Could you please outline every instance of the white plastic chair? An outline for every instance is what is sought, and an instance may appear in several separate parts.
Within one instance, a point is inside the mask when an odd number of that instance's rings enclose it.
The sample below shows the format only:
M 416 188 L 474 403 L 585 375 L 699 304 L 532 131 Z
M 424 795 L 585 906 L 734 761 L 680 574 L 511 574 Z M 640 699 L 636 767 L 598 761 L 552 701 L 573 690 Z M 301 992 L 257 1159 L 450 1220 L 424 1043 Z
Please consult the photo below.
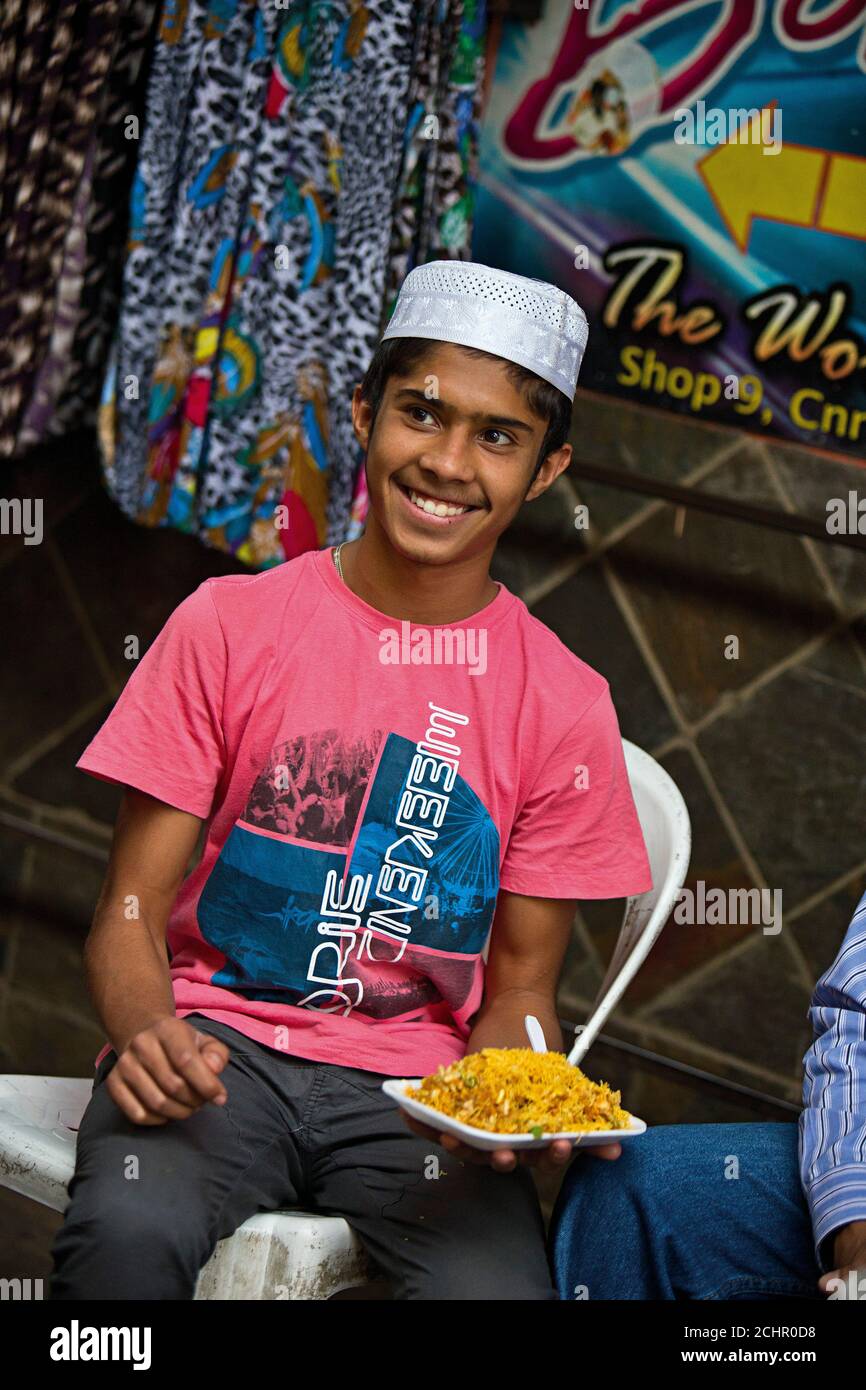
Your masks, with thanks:
M 326 1299 L 338 1291 L 363 1285 L 376 1278 L 360 1239 L 343 1218 L 291 1211 L 255 1213 L 229 1237 L 218 1242 L 210 1259 L 200 1271 L 194 1296 L 196 1300 Z M 76 1133 L 92 1092 L 92 1079 L 5 1075 L 0 1076 L 0 1184 L 62 1213 L 68 1204 L 67 1185 L 74 1172 Z
M 691 849 L 691 825 L 685 802 L 674 781 L 655 759 L 630 741 L 623 740 L 627 771 L 650 862 L 653 884 L 652 890 L 628 899 L 614 952 L 587 1023 L 576 1028 L 577 1039 L 568 1056 L 569 1063 L 578 1066 L 636 974 L 665 925 L 687 873 Z
M 376 1277 L 359 1238 L 343 1218 L 293 1211 L 275 1211 L 254 1214 L 227 1239 L 221 1240 L 199 1276 L 194 1297 L 198 1300 L 324 1299 L 341 1290 L 362 1285 Z M 624 739 L 626 765 L 649 855 L 654 887 L 646 893 L 628 900 L 615 951 L 588 1023 L 580 1028 L 569 1061 L 580 1062 L 636 973 L 667 919 L 688 867 L 691 835 L 687 809 L 675 784 L 651 756 Z M 68 1204 L 67 1185 L 74 1171 L 76 1132 L 92 1092 L 92 1079 L 7 1075 L 0 1077 L 0 1184 L 62 1213 Z

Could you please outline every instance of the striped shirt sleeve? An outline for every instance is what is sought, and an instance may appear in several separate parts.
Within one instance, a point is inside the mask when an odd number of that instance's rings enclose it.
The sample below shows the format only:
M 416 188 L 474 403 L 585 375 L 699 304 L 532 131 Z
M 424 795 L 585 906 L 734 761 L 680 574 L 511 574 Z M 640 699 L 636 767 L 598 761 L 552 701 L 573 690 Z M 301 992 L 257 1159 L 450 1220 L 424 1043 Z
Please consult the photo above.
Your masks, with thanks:
M 800 1173 L 812 1221 L 816 1254 L 822 1273 L 833 1267 L 832 1242 L 826 1239 L 840 1227 L 852 1221 L 866 1219 L 866 894 L 862 895 L 835 961 L 816 984 L 808 1014 L 815 1038 L 804 1059 L 804 1109 L 799 1121 Z

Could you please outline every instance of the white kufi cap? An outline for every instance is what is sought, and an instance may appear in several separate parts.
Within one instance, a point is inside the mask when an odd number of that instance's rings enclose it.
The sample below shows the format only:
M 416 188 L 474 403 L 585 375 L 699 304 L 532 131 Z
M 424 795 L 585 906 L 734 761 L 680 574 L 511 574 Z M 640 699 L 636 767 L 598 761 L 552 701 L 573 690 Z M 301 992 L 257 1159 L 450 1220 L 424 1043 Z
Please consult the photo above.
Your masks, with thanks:
M 415 267 L 404 279 L 393 314 L 381 338 L 419 337 L 481 349 L 517 363 L 551 383 L 573 401 L 579 371 L 588 338 L 588 324 L 584 311 L 570 295 L 551 283 L 472 262 L 456 260 L 436 260 Z

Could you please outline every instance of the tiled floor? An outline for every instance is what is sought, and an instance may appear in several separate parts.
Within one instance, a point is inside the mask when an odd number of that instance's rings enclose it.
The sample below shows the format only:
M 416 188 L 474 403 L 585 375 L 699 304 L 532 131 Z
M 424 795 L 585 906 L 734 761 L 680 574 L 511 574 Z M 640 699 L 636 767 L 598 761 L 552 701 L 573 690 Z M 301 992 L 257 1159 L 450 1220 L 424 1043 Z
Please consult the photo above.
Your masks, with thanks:
M 579 478 L 574 470 L 522 513 L 499 547 L 493 569 L 569 647 L 609 679 L 624 735 L 657 756 L 683 791 L 692 819 L 694 846 L 688 885 L 781 889 L 784 908 L 783 930 L 771 936 L 757 926 L 668 926 L 606 1033 L 791 1102 L 798 1099 L 809 993 L 816 976 L 831 963 L 866 880 L 866 847 L 861 839 L 866 797 L 866 554 L 674 506 Z M 88 1075 L 101 1040 L 81 970 L 81 946 L 99 889 L 120 790 L 75 772 L 74 761 L 109 709 L 132 668 L 123 650 L 131 634 L 146 648 L 177 603 L 206 576 L 243 568 L 176 531 L 140 529 L 123 518 L 103 491 L 93 440 L 82 433 L 13 465 L 4 494 L 45 498 L 46 535 L 39 547 L 7 535 L 0 540 L 0 583 L 6 596 L 0 681 L 0 1018 L 0 1070 Z M 576 459 L 647 474 L 714 493 L 823 517 L 826 500 L 866 480 L 856 467 L 595 397 L 581 397 L 572 435 Z M 623 1088 L 624 1102 L 652 1123 L 786 1117 L 783 1113 L 619 1054 L 599 1043 L 586 1070 Z M 615 940 L 622 904 L 590 903 L 581 906 L 562 984 L 561 1013 L 577 1021 L 585 1018 Z M 3 1205 L 27 1227 L 29 1204 L 12 1198 Z M 574 529 L 575 505 L 589 506 L 590 531 Z M 27 826 L 62 836 L 63 845 L 24 832 Z M 739 656 L 726 658 L 731 636 L 739 640 Z

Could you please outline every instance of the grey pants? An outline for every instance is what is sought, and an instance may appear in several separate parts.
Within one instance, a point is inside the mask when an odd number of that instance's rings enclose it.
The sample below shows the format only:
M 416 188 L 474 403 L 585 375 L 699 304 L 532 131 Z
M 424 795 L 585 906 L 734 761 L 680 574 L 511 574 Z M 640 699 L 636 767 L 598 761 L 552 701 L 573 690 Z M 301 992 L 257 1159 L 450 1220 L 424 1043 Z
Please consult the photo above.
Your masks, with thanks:
M 439 1145 L 412 1133 L 397 1106 L 381 1092 L 382 1074 L 294 1057 L 261 1045 L 220 1022 L 194 1014 L 187 1017 L 198 1030 L 215 1035 L 228 1045 L 231 1058 L 220 1075 L 229 1097 L 222 1107 L 207 1103 L 190 1117 L 158 1126 L 138 1126 L 123 1114 L 102 1083 L 117 1059 L 111 1050 L 100 1063 L 78 1136 L 75 1172 L 68 1186 L 70 1202 L 52 1247 L 51 1300 L 192 1300 L 198 1274 L 218 1243 L 257 1211 L 294 1207 L 347 1218 L 398 1300 L 555 1300 L 540 1207 L 531 1173 L 520 1165 L 509 1174 L 459 1161 Z

